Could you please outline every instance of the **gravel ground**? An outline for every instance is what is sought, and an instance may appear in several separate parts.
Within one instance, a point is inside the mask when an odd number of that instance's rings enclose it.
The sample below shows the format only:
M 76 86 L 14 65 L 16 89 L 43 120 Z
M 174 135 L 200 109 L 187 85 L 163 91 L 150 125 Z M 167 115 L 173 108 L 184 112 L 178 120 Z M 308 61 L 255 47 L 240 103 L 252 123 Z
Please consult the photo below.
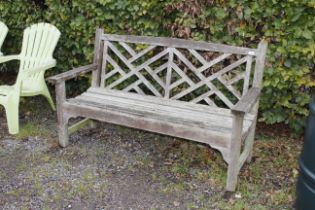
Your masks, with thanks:
M 294 185 L 297 173 L 296 159 L 302 146 L 299 140 L 280 140 L 275 137 L 262 137 L 256 142 L 254 163 L 245 166 L 241 173 L 240 183 L 237 192 L 228 199 L 223 199 L 226 167 L 220 154 L 207 146 L 184 140 L 104 123 L 97 123 L 95 128 L 86 128 L 72 135 L 70 145 L 63 149 L 58 146 L 55 113 L 51 112 L 43 99 L 37 98 L 26 101 L 31 105 L 21 109 L 21 133 L 17 136 L 8 136 L 3 110 L 0 110 L 0 209 L 138 209 L 291 209 L 294 199 Z M 265 172 L 266 167 L 273 169 Z M 276 159 L 269 161 L 273 155 Z M 272 146 L 276 141 L 278 146 Z

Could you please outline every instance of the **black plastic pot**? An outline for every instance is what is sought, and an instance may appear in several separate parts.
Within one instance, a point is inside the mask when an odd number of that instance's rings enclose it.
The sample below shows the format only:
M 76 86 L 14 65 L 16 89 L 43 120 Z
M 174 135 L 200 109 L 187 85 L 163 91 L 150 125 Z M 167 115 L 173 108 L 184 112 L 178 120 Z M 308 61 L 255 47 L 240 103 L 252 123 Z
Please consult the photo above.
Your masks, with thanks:
M 297 198 L 295 206 L 297 210 L 315 210 L 315 96 L 310 104 L 310 112 L 309 117 L 304 139 L 304 144 L 302 153 L 300 157 L 299 163 L 300 167 L 300 173 L 297 184 Z

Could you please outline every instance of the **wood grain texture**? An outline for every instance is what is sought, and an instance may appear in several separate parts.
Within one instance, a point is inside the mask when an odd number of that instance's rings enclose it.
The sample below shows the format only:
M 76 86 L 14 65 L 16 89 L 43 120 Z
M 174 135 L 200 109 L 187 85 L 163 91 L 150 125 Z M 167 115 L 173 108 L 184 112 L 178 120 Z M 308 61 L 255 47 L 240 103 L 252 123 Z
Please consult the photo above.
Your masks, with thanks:
M 143 36 L 122 35 L 108 34 L 104 34 L 102 37 L 103 40 L 122 42 L 142 44 L 147 44 L 161 46 L 176 48 L 185 48 L 197 50 L 216 51 L 216 52 L 231 53 L 247 55 L 256 55 L 256 49 L 245 48 L 221 44 L 216 44 L 207 42 L 187 40 L 174 38 L 157 37 Z
M 173 48 L 169 48 L 169 56 L 167 65 L 167 69 L 166 80 L 165 89 L 164 87 L 165 91 L 164 98 L 169 98 L 170 96 L 171 84 L 172 70 L 172 66 L 174 55 L 174 51 L 173 53 L 174 49 Z
M 48 81 L 52 83 L 57 83 L 71 79 L 77 77 L 81 74 L 84 74 L 88 72 L 93 71 L 97 68 L 97 65 L 93 64 L 89 65 L 88 65 L 72 69 L 72 70 L 47 78 Z
M 199 103 L 204 102 L 211 106 L 217 106 L 209 97 L 213 95 L 217 96 L 227 107 L 232 108 L 233 104 L 211 81 L 218 79 L 237 99 L 241 98 L 242 93 L 233 86 L 235 82 L 239 81 L 241 79 L 245 80 L 244 85 L 249 85 L 250 78 L 241 73 L 242 77 L 235 76 L 232 83 L 223 76 L 246 62 L 246 71 L 250 73 L 251 67 L 251 60 L 252 56 L 248 55 L 234 62 L 210 76 L 205 76 L 204 71 L 221 62 L 230 57 L 232 53 L 225 53 L 216 57 L 213 60 L 207 61 L 200 53 L 193 49 L 187 49 L 202 65 L 197 67 L 190 61 L 188 57 L 175 48 L 169 47 L 154 55 L 144 62 L 140 64 L 131 63 L 140 58 L 149 52 L 153 53 L 152 49 L 156 48 L 158 46 L 149 45 L 139 53 L 125 42 L 117 42 L 128 52 L 131 57 L 127 58 L 120 48 L 114 44 L 113 40 L 105 40 L 106 49 L 111 49 L 113 55 L 109 55 L 108 51 L 104 51 L 103 56 L 104 57 L 102 70 L 106 74 L 102 74 L 101 87 L 105 87 L 111 89 L 115 89 L 120 85 L 127 82 L 131 78 L 135 76 L 139 79 L 123 89 L 123 91 L 134 91 L 142 95 L 146 93 L 140 86 L 142 84 L 151 91 L 153 95 L 166 98 L 181 99 L 195 91 L 202 86 L 205 85 L 209 88 L 208 92 L 212 94 L 203 93 L 203 98 L 198 97 L 199 100 L 194 100 L 193 97 L 190 101 L 194 103 Z M 168 60 L 165 64 L 167 67 L 167 71 L 165 80 L 158 75 L 159 72 L 165 68 L 164 64 L 154 70 L 150 66 L 151 64 L 164 58 L 168 53 Z M 195 82 L 183 67 L 175 63 L 174 56 L 181 62 L 198 77 L 199 82 Z M 189 85 L 189 87 L 172 96 L 172 90 L 185 83 Z M 149 80 L 140 73 L 144 68 L 154 81 Z M 116 77 L 118 73 L 121 76 L 108 85 L 106 84 L 108 80 L 112 81 L 114 74 Z M 173 72 L 176 72 L 181 78 L 174 81 Z M 108 62 L 113 68 L 110 72 L 105 69 Z M 164 89 L 162 92 L 157 90 L 154 82 Z M 112 56 L 116 56 L 121 61 L 119 61 Z M 123 62 L 124 65 L 118 64 L 118 62 Z M 249 88 L 244 86 L 243 91 Z M 128 74 L 125 68 L 129 70 Z
M 102 55 L 103 47 L 102 47 L 104 43 L 101 39 L 101 37 L 104 32 L 104 30 L 99 28 L 99 29 L 96 30 L 95 40 L 94 47 L 94 51 L 93 64 L 96 65 L 96 71 L 93 71 L 92 76 L 92 84 L 90 84 L 94 87 L 96 87 L 100 86 L 101 75 L 102 69 Z
M 227 177 L 226 190 L 231 192 L 235 191 L 236 187 L 238 174 L 240 169 L 239 164 L 239 160 L 240 156 L 242 135 L 243 125 L 244 114 L 242 113 L 238 113 L 233 115 L 233 120 L 232 131 L 231 129 L 232 134 L 230 143 L 229 148 L 229 155 L 228 168 Z
M 232 108 L 232 112 L 235 113 L 239 112 L 240 113 L 246 113 L 250 112 L 253 107 L 257 102 L 259 98 L 261 90 L 258 88 L 253 87 L 246 93 L 244 97 L 243 96 L 239 102 Z
M 64 108 L 64 104 L 66 100 L 66 96 L 65 81 L 61 81 L 57 83 L 56 84 L 56 90 L 57 112 L 58 126 L 58 130 L 59 142 L 60 146 L 65 147 L 69 144 L 68 127 L 69 114 L 65 112 Z
M 256 61 L 254 76 L 253 86 L 258 88 L 262 88 L 262 83 L 264 68 L 268 43 L 264 40 L 263 40 L 259 43 L 258 47 Z

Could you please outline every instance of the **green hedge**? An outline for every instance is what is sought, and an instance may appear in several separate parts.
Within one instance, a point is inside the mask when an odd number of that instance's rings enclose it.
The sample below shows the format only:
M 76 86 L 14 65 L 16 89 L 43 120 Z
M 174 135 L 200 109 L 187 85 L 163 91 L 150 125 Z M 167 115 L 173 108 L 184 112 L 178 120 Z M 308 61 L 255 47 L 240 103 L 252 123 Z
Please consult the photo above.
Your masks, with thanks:
M 45 5 L 33 3 L 45 1 L 36 1 L 22 0 L 6 1 L 0 0 L 0 19 L 6 23 L 10 29 L 10 33 L 3 49 L 5 53 L 19 52 L 22 30 L 29 25 L 41 21 L 50 22 L 58 27 L 62 33 L 62 37 L 59 43 L 55 56 L 58 61 L 58 65 L 54 73 L 64 71 L 72 67 L 90 63 L 92 59 L 93 45 L 95 28 L 102 27 L 108 33 L 165 36 L 171 36 L 246 46 L 255 48 L 260 39 L 266 39 L 269 43 L 268 55 L 265 73 L 263 94 L 260 107 L 261 113 L 260 120 L 270 124 L 283 122 L 290 125 L 297 133 L 301 131 L 305 121 L 305 117 L 308 113 L 307 105 L 310 100 L 310 91 L 315 85 L 313 75 L 315 59 L 315 2 L 306 0 L 293 1 L 271 0 L 256 1 L 252 0 L 150 0 L 97 0 L 93 1 L 77 0 L 46 0 Z

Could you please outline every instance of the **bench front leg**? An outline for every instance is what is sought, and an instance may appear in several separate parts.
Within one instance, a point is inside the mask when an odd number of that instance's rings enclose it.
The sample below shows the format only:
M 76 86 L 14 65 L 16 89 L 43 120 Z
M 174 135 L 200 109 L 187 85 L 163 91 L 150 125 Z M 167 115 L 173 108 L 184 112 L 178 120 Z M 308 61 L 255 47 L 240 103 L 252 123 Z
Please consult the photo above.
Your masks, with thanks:
M 239 112 L 237 113 L 233 113 L 232 132 L 232 136 L 229 149 L 229 155 L 228 170 L 226 188 L 227 191 L 234 192 L 236 188 L 238 174 L 240 169 L 239 168 L 239 161 L 241 148 L 242 138 L 243 122 L 244 118 L 244 114 Z
M 249 163 L 251 162 L 253 154 L 253 149 L 255 134 L 257 121 L 258 113 L 259 102 L 257 101 L 254 107 L 253 108 L 251 113 L 255 115 L 255 118 L 252 125 L 248 135 L 247 140 L 248 141 L 245 145 L 245 149 L 249 150 L 250 151 L 248 157 L 246 158 L 246 162 Z
M 59 145 L 63 147 L 66 147 L 69 143 L 68 125 L 69 117 L 64 111 L 63 105 L 66 100 L 66 94 L 65 81 L 59 81 L 61 82 L 57 82 L 55 86 L 56 90 L 56 97 L 57 111 L 58 125 Z

